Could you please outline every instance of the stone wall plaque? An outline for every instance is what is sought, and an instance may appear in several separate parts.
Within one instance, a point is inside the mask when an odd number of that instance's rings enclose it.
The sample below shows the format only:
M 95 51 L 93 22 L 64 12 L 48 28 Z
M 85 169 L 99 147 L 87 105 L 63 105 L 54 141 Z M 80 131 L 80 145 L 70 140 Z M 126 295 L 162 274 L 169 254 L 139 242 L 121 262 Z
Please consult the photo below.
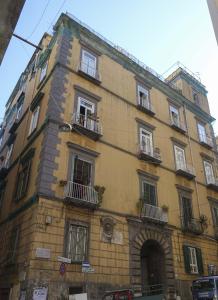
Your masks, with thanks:
M 36 257 L 40 258 L 49 259 L 50 259 L 51 255 L 51 250 L 47 248 L 36 248 Z

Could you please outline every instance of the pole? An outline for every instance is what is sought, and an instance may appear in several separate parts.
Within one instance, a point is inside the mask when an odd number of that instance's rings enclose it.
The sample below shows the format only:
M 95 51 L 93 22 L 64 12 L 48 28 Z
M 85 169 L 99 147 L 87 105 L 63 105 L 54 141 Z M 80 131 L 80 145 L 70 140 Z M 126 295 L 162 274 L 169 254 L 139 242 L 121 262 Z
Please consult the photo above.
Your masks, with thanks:
M 17 38 L 30 45 L 34 47 L 39 50 L 42 50 L 42 48 L 32 43 L 25 39 L 14 33 L 12 35 Z

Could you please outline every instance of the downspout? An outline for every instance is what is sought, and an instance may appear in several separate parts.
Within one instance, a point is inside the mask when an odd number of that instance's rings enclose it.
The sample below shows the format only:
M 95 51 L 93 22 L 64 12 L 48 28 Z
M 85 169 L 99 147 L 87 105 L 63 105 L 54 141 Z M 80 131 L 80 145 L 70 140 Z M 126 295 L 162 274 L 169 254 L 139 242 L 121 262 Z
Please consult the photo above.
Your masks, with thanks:
M 183 104 L 183 111 L 185 122 L 185 124 L 187 129 L 188 143 L 190 150 L 191 162 L 194 169 L 193 151 L 192 153 L 191 141 L 189 133 L 188 122 L 187 124 L 186 108 L 184 102 Z M 196 194 L 197 198 L 197 204 L 199 215 L 199 217 L 201 213 L 200 210 L 199 199 L 199 195 L 197 183 L 196 178 L 194 178 Z

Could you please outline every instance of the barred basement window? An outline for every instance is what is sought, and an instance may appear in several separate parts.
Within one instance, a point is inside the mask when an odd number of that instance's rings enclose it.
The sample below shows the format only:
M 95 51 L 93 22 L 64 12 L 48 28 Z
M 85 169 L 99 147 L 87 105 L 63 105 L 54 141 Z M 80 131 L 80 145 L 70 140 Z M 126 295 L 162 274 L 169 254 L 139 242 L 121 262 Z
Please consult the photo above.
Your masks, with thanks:
M 74 262 L 81 262 L 85 260 L 87 255 L 88 232 L 88 228 L 85 226 L 77 225 L 73 224 L 69 224 L 67 236 L 66 254 L 68 258 L 69 258 Z
M 25 196 L 27 191 L 29 178 L 30 176 L 31 160 L 27 160 L 29 161 L 25 161 L 22 165 L 22 167 L 18 174 L 17 182 L 16 186 L 15 199 L 17 201 L 21 199 L 21 198 Z

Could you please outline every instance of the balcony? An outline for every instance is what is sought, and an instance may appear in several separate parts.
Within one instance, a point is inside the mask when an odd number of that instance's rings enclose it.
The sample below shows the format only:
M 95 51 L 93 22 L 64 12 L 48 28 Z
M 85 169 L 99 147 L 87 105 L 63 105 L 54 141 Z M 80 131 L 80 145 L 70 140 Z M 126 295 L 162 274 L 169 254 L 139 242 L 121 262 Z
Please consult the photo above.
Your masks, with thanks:
M 187 178 L 187 179 L 191 180 L 196 177 L 195 175 L 195 171 L 193 167 L 194 166 L 188 165 L 183 165 L 185 166 L 179 165 L 181 166 L 176 166 L 176 174 Z
M 72 120 L 72 124 L 75 130 L 79 130 L 80 132 L 94 140 L 98 140 L 102 135 L 102 128 L 98 117 L 94 116 L 87 116 L 78 113 L 74 113 L 73 116 Z
M 139 159 L 142 160 L 147 161 L 154 164 L 159 164 L 163 161 L 161 161 L 160 149 L 158 148 L 152 148 L 147 145 L 139 145 L 139 149 L 138 154 Z
M 143 97 L 139 97 L 138 99 L 138 103 L 137 108 L 141 111 L 142 111 L 151 116 L 154 116 L 155 115 L 155 111 L 154 108 L 150 102 L 151 101 L 146 100 L 148 99 L 143 99 Z
M 72 203 L 77 206 L 81 206 L 94 209 L 98 207 L 99 202 L 98 193 L 92 186 L 87 186 L 83 185 L 70 181 L 68 181 L 65 187 L 64 192 L 64 198 L 67 202 Z
M 218 191 L 218 178 L 215 178 L 211 176 L 212 177 L 207 178 L 207 187 L 214 190 L 214 191 Z
M 85 78 L 92 81 L 93 82 L 97 84 L 100 84 L 101 82 L 100 76 L 97 69 L 82 61 L 81 61 L 79 66 L 78 69 L 78 73 Z
M 141 214 L 141 218 L 144 220 L 151 221 L 157 223 L 165 224 L 168 223 L 168 215 L 167 211 L 164 210 L 160 207 L 159 207 L 144 203 L 142 207 Z
M 186 128 L 185 124 L 184 124 L 180 121 L 172 119 L 170 120 L 171 124 L 171 127 L 178 131 L 179 132 L 185 134 L 186 132 Z
M 201 224 L 199 219 L 195 219 L 193 218 L 189 220 L 186 220 L 185 216 L 184 218 L 183 216 L 181 220 L 182 226 L 182 231 L 185 232 L 193 233 L 194 234 L 199 235 L 203 233 L 203 229 L 202 224 Z
M 211 137 L 207 135 L 205 135 L 199 134 L 199 140 L 201 144 L 202 145 L 207 148 L 210 149 L 214 148 L 213 147 L 213 141 Z

